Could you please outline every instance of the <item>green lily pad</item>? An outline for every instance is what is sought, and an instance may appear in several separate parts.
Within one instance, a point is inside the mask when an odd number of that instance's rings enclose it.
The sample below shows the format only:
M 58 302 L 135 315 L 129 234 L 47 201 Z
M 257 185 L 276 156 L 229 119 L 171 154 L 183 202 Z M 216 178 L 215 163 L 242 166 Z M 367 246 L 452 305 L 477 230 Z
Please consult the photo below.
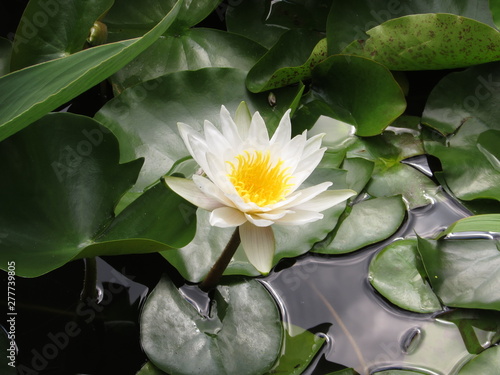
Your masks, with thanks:
M 411 370 L 386 370 L 382 371 L 378 371 L 372 374 L 375 375 L 424 375 L 428 373 L 424 372 L 419 372 Z
M 424 267 L 417 250 L 417 239 L 407 239 L 394 242 L 386 247 L 373 258 L 370 264 L 369 271 L 369 280 L 373 287 L 382 295 L 394 304 L 404 309 L 420 313 L 431 313 L 442 309 L 441 305 L 426 279 L 426 275 Z
M 444 231 L 439 235 L 438 239 L 443 237 L 451 233 L 470 232 L 500 232 L 500 214 L 484 214 L 482 215 L 478 215 L 467 217 L 457 221 L 451 225 Z
M 115 218 L 114 209 L 119 199 L 135 182 L 143 160 L 136 160 L 122 165 L 118 164 L 119 153 L 117 140 L 108 130 L 92 119 L 67 113 L 56 113 L 44 117 L 30 127 L 2 142 L 0 148 L 2 207 L 0 225 L 8 234 L 0 243 L 2 268 L 6 267 L 8 261 L 16 261 L 18 276 L 35 277 L 61 266 L 76 257 L 162 251 L 175 246 L 182 246 L 189 242 L 194 234 L 194 218 L 183 216 L 182 207 L 193 207 L 162 185 L 151 188 L 138 200 Z
M 32 65 L 51 60 L 64 57 L 82 50 L 89 36 L 91 28 L 96 20 L 108 10 L 113 4 L 114 0 L 91 0 L 87 1 L 68 0 L 64 1 L 43 2 L 30 1 L 26 7 L 17 29 L 13 47 L 13 51 L 11 66 L 12 70 L 17 70 Z
M 216 30 L 201 28 L 194 28 L 186 30 L 175 36 L 167 36 L 159 39 L 143 53 L 111 77 L 115 92 L 121 92 L 126 88 L 148 80 L 160 77 L 166 74 L 184 70 L 195 70 L 210 67 L 224 67 L 237 68 L 248 72 L 258 60 L 267 50 L 257 43 L 238 35 Z
M 0 36 L 0 77 L 10 72 L 10 62 L 12 50 L 12 44 L 8 39 L 2 38 Z
M 181 274 L 184 278 L 192 282 L 198 282 L 203 279 L 218 258 L 228 242 L 235 228 L 220 228 L 209 225 L 209 212 L 198 208 L 197 213 L 197 230 L 194 239 L 187 245 L 177 250 L 171 250 L 161 253 Z M 345 203 L 343 202 L 323 212 L 324 218 L 316 222 L 295 226 L 284 226 L 274 225 L 273 230 L 276 242 L 276 250 L 273 262 L 274 267 L 282 258 L 299 256 L 307 252 L 317 242 L 323 240 L 328 233 L 334 228 L 345 207 Z M 317 169 L 303 184 L 303 188 L 327 181 L 331 181 L 335 184 L 330 189 L 346 189 L 346 172 L 341 170 Z M 256 276 L 261 275 L 248 260 L 241 245 L 224 273 L 226 275 L 239 275 Z M 194 209 L 190 214 L 195 213 Z
M 368 40 L 354 41 L 344 49 L 341 53 L 363 56 L 374 60 L 386 66 L 392 70 L 430 70 L 447 69 L 470 66 L 500 60 L 500 32 L 496 29 L 479 21 L 451 14 L 440 13 L 436 14 L 420 14 L 410 15 L 390 20 L 367 31 L 369 36 Z
M 327 32 L 328 44 L 330 54 L 340 53 L 346 46 L 355 40 L 363 40 L 367 39 L 366 31 L 389 20 L 413 14 L 440 13 L 448 13 L 470 18 L 494 27 L 492 16 L 489 7 L 489 0 L 462 0 L 446 1 L 434 0 L 417 2 L 412 0 L 387 1 L 383 0 L 359 0 L 354 3 L 347 2 L 340 0 L 334 0 L 328 18 Z
M 117 71 L 152 44 L 159 36 L 169 28 L 175 19 L 183 0 L 179 0 L 169 13 L 149 32 L 137 40 L 109 44 L 87 49 L 64 58 L 53 60 L 23 69 L 0 77 L 0 101 L 2 105 L 0 109 L 0 141 L 22 129 L 43 116 L 47 113 L 87 90 Z
M 320 337 L 308 331 L 293 325 L 289 325 L 285 331 L 285 338 L 283 346 L 283 352 L 278 361 L 278 364 L 269 371 L 265 375 L 279 374 L 296 375 L 302 374 L 326 341 L 325 337 Z
M 489 345 L 497 343 L 500 338 L 500 313 L 496 311 L 486 310 L 462 309 L 453 309 L 437 316 L 441 320 L 448 321 L 454 323 L 458 328 L 469 353 L 478 354 L 482 352 Z
M 208 120 L 219 125 L 221 105 L 225 105 L 233 115 L 241 100 L 247 103 L 252 113 L 258 110 L 263 117 L 271 132 L 276 128 L 283 114 L 292 104 L 297 94 L 302 91 L 299 87 L 276 90 L 277 105 L 271 107 L 265 94 L 250 94 L 246 89 L 244 83 L 246 73 L 242 70 L 231 68 L 207 68 L 195 71 L 185 71 L 173 73 L 140 84 L 126 90 L 121 95 L 108 102 L 94 117 L 114 132 L 120 142 L 122 162 L 144 157 L 145 163 L 133 192 L 140 191 L 167 173 L 174 163 L 189 154 L 178 132 L 177 123 L 181 121 L 201 131 L 204 120 Z M 141 124 L 139 132 L 137 124 Z
M 401 225 L 405 217 L 406 211 L 406 207 L 401 196 L 375 198 L 360 202 L 351 207 L 352 209 L 336 229 L 323 241 L 314 246 L 312 251 L 320 253 L 331 254 L 340 254 L 352 252 L 374 243 L 379 242 L 389 237 L 396 232 Z
M 402 91 L 389 70 L 382 65 L 358 56 L 338 55 L 330 57 L 316 66 L 313 72 L 312 90 L 315 98 L 320 99 L 327 103 L 335 114 L 337 119 L 356 126 L 356 134 L 360 136 L 372 136 L 380 133 L 391 123 L 402 114 L 406 107 L 406 102 Z
M 295 83 L 310 77 L 312 69 L 320 62 L 326 58 L 326 38 L 321 39 L 321 34 L 317 32 L 304 30 L 289 30 L 283 34 L 273 47 L 255 64 L 249 72 L 246 81 L 247 88 L 252 92 L 261 92 Z M 291 50 L 295 51 L 293 54 L 287 53 Z
M 333 372 L 328 374 L 329 375 L 358 375 L 360 374 L 353 369 L 351 368 L 347 368 L 342 370 Z
M 468 362 L 462 367 L 458 373 L 458 375 L 474 375 L 478 374 L 485 375 L 496 375 L 500 366 L 500 346 L 493 346 L 480 354 Z
M 167 277 L 163 277 L 148 298 L 144 306 L 140 321 L 141 327 L 141 344 L 148 357 L 155 366 L 170 374 L 190 374 L 202 372 L 207 375 L 236 374 L 261 374 L 271 369 L 278 357 L 281 350 L 283 335 L 279 312 L 275 303 L 271 296 L 261 284 L 254 280 L 245 281 L 217 287 L 209 316 L 204 316 L 189 302 L 185 298 Z
M 460 240 L 442 240 L 436 241 L 418 238 L 418 249 L 424 264 L 430 282 L 434 291 L 444 304 L 448 306 L 457 307 L 500 310 L 500 246 L 498 240 L 484 240 L 480 239 Z

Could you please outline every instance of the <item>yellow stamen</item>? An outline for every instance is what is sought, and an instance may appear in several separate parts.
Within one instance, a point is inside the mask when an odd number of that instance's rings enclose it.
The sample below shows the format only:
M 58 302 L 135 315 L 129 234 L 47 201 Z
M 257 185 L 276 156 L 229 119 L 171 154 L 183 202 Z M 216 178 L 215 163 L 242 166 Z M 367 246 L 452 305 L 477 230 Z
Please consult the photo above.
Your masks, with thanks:
M 245 202 L 252 202 L 261 207 L 276 203 L 285 198 L 293 185 L 290 181 L 293 177 L 288 171 L 289 168 L 283 168 L 284 161 L 280 159 L 274 164 L 271 161 L 270 152 L 255 151 L 251 152 L 246 151 L 236 156 L 237 163 L 227 162 L 231 167 L 231 171 L 227 176 Z

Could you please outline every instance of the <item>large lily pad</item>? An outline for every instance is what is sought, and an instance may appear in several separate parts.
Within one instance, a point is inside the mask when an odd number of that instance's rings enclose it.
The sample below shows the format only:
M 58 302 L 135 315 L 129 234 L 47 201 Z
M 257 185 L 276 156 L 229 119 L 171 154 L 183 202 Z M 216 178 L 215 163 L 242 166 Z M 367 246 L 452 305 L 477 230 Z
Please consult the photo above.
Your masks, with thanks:
M 494 27 L 488 0 L 458 0 L 450 1 L 432 0 L 424 1 L 402 0 L 396 1 L 374 0 L 359 0 L 354 3 L 347 2 L 340 0 L 334 0 L 331 9 L 328 19 L 327 35 L 330 54 L 338 53 L 355 40 L 363 40 L 367 39 L 366 31 L 389 20 L 413 14 L 440 13 L 448 13 L 470 18 Z
M 383 240 L 394 234 L 401 225 L 405 217 L 406 211 L 406 207 L 400 196 L 376 198 L 360 202 L 351 207 L 352 209 L 335 230 L 323 241 L 315 246 L 312 251 L 320 253 L 331 254 L 340 254 L 352 252 L 360 249 L 366 246 Z
M 438 238 L 441 238 L 447 235 L 452 233 L 471 232 L 500 232 L 500 214 L 485 214 L 481 215 L 478 215 L 467 217 L 457 221 L 451 225 L 444 231 L 440 234 Z
M 497 145 L 500 140 L 500 126 L 498 120 L 500 113 L 500 109 L 498 97 L 500 76 L 498 69 L 499 63 L 491 63 L 474 67 L 461 72 L 453 73 L 447 76 L 435 87 L 430 96 L 423 114 L 422 122 L 443 134 L 446 138 L 434 133 L 427 137 L 425 144 L 425 148 L 428 153 L 439 158 L 443 168 L 443 175 L 448 186 L 458 198 L 466 200 L 481 198 L 500 199 L 500 164 Z
M 261 374 L 270 369 L 276 361 L 280 353 L 283 335 L 279 312 L 273 299 L 264 287 L 254 280 L 245 281 L 217 287 L 209 316 L 202 315 L 179 291 L 167 277 L 163 277 L 146 301 L 141 317 L 141 343 L 149 359 L 160 369 L 172 375 L 202 373 L 207 375 L 242 374 Z
M 485 375 L 496 375 L 500 366 L 500 346 L 493 346 L 480 354 L 476 357 L 471 360 L 462 367 L 458 373 L 458 375 L 474 375 L 478 374 Z
M 380 63 L 392 70 L 433 70 L 463 67 L 500 60 L 500 33 L 497 29 L 475 20 L 455 15 L 439 13 L 441 14 L 420 14 L 406 16 L 390 20 L 368 31 L 369 38 L 367 40 L 355 41 L 345 48 L 342 53 L 364 56 Z
M 225 67 L 236 68 L 247 71 L 251 68 L 266 51 L 262 46 L 242 36 L 212 29 L 202 28 L 194 28 L 183 31 L 175 36 L 166 36 L 162 37 L 135 59 L 111 77 L 115 91 L 120 92 L 126 88 L 148 80 L 160 77 L 166 74 L 184 70 L 195 70 L 210 67 Z
M 382 65 L 362 57 L 345 55 L 337 55 L 330 57 L 316 66 L 313 72 L 313 92 L 315 97 L 321 99 L 329 105 L 336 115 L 335 117 L 356 127 L 356 134 L 362 136 L 372 136 L 378 134 L 398 117 L 402 114 L 406 107 L 406 102 L 402 91 L 389 70 Z
M 8 261 L 16 261 L 18 275 L 28 277 L 38 276 L 54 269 L 79 256 L 109 255 L 129 253 L 152 252 L 169 249 L 170 245 L 181 246 L 190 241 L 194 232 L 194 218 L 183 217 L 182 207 L 192 207 L 162 185 L 152 188 L 118 217 L 114 219 L 114 208 L 120 198 L 135 182 L 143 160 L 136 160 L 122 165 L 118 163 L 119 155 L 118 144 L 115 137 L 104 127 L 92 119 L 67 113 L 58 113 L 45 116 L 31 126 L 0 144 L 1 202 L 2 211 L 0 218 L 1 227 L 8 235 L 0 241 L 2 268 L 6 267 Z
M 372 259 L 369 269 L 369 278 L 372 285 L 377 291 L 394 304 L 404 309 L 420 313 L 431 313 L 442 309 L 441 305 L 426 279 L 427 276 L 424 267 L 417 250 L 417 243 L 416 239 L 406 239 L 397 241 L 387 246 Z
M 445 305 L 457 307 L 500 310 L 500 246 L 498 240 L 442 240 L 436 241 L 418 238 L 418 249 L 423 261 L 430 282 L 434 291 Z

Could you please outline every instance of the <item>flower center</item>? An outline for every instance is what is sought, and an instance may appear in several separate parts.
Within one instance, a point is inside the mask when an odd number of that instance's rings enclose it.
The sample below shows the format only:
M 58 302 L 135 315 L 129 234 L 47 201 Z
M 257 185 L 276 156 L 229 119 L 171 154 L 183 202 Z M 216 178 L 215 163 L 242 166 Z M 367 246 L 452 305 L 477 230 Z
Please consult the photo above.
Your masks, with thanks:
M 285 198 L 293 184 L 289 181 L 294 177 L 288 171 L 289 168 L 283 168 L 284 161 L 280 159 L 273 164 L 270 159 L 270 152 L 254 151 L 253 152 L 246 151 L 236 156 L 238 163 L 227 162 L 231 167 L 231 171 L 228 175 L 229 180 L 234 186 L 238 193 L 246 203 L 252 202 L 261 207 L 276 203 Z

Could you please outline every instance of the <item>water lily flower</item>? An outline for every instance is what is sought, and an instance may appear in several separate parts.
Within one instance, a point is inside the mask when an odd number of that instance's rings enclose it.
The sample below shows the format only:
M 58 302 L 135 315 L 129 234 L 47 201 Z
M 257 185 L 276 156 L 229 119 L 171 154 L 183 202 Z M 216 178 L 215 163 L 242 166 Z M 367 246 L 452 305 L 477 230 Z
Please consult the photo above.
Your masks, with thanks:
M 209 220 L 211 225 L 219 227 L 239 227 L 241 243 L 248 259 L 260 273 L 266 274 L 270 271 L 275 250 L 275 240 L 271 225 L 300 225 L 324 218 L 321 212 L 357 194 L 351 189 L 327 190 L 333 183 L 326 182 L 299 190 L 301 185 L 318 165 L 322 158 L 326 148 L 321 148 L 322 133 L 307 140 L 307 130 L 291 139 L 290 109 L 285 113 L 271 139 L 270 138 L 264 121 L 258 111 L 251 117 L 247 105 L 243 103 L 238 108 L 234 121 L 226 108 L 222 105 L 220 113 L 220 130 L 207 120 L 204 124 L 203 135 L 185 123 L 178 123 L 179 132 L 188 150 L 203 171 L 204 175 L 195 174 L 192 180 L 168 176 L 164 179 L 172 190 L 196 206 L 211 212 Z

